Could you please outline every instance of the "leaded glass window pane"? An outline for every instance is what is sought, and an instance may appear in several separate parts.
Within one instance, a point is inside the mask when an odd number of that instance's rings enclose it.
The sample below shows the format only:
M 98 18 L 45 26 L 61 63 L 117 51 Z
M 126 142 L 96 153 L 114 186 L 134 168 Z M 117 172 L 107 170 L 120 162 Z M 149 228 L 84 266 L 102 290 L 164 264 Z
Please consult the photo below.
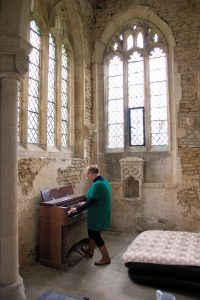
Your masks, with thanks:
M 123 141 L 124 132 L 123 134 L 124 127 L 123 129 L 123 124 L 109 124 L 108 135 L 108 147 L 111 148 L 122 148 L 124 144 Z
M 154 50 L 150 53 L 149 62 L 149 68 L 150 90 L 150 107 L 151 129 L 151 145 L 156 146 L 168 145 L 168 120 L 167 97 L 167 74 L 166 59 L 166 55 L 162 49 L 158 48 L 154 48 Z
M 133 109 L 129 109 L 130 127 L 130 145 L 133 146 L 143 146 L 144 144 L 144 108 L 131 108 Z
M 137 45 L 139 48 L 143 48 L 143 34 L 140 32 L 137 37 Z
M 131 35 L 129 35 L 127 39 L 127 50 L 131 49 L 133 46 L 133 36 Z
M 48 146 L 55 146 L 55 119 L 56 107 L 55 90 L 56 74 L 55 76 L 56 64 L 56 49 L 54 40 L 51 34 L 49 34 L 49 49 L 48 70 L 48 99 L 47 120 L 47 142 Z
M 119 148 L 123 147 L 124 143 L 123 110 L 123 66 L 122 62 L 119 57 L 115 56 L 110 61 L 108 67 L 108 118 L 107 116 L 108 122 L 108 148 Z
M 117 100 L 109 101 L 108 106 L 108 122 L 109 124 L 114 123 L 123 123 L 123 100 L 121 99 L 119 100 Z
M 30 42 L 33 48 L 29 58 L 29 69 L 28 92 L 28 143 L 38 143 L 39 141 L 39 84 L 40 76 L 39 78 L 40 64 L 40 34 L 39 29 L 34 20 L 30 24 Z
M 64 147 L 66 147 L 68 143 L 68 105 L 69 85 L 69 80 L 68 82 L 69 76 L 69 68 L 68 63 L 69 59 L 68 54 L 63 44 L 62 46 L 62 56 L 61 75 L 61 145 Z
M 131 56 L 128 62 L 128 106 L 131 107 L 143 107 L 144 105 L 144 62 L 143 58 L 138 52 L 134 52 Z

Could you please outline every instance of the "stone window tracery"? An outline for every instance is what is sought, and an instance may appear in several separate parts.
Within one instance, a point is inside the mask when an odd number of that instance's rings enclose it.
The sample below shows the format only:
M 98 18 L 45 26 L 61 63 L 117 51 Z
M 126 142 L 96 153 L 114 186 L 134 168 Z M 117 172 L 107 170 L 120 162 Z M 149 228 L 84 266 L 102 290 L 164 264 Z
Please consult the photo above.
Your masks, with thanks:
M 105 54 L 105 76 L 106 114 L 107 133 L 106 148 L 113 151 L 130 147 L 139 149 L 138 147 L 146 151 L 152 149 L 157 150 L 159 149 L 168 150 L 169 144 L 169 121 L 168 78 L 167 43 L 159 30 L 150 24 L 144 21 L 136 21 L 123 27 L 117 32 L 113 36 L 108 44 Z

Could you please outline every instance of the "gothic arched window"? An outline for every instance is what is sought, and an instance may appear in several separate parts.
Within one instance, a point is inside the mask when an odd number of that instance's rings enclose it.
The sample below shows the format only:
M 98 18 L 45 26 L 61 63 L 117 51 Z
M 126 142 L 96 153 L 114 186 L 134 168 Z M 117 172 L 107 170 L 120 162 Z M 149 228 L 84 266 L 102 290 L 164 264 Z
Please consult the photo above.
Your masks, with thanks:
M 53 33 L 49 32 L 47 27 L 40 20 L 38 26 L 37 21 L 33 20 L 30 23 L 30 41 L 32 48 L 29 58 L 29 71 L 26 80 L 20 83 L 18 91 L 18 140 L 21 145 L 25 147 L 31 146 L 31 150 L 39 146 L 49 151 L 54 150 L 53 147 L 63 151 L 68 151 L 70 146 L 69 143 L 69 106 L 71 94 L 70 83 L 71 83 L 72 49 L 69 42 L 65 37 L 64 32 L 65 25 L 61 23 L 59 28 L 63 28 L 62 34 L 56 33 L 56 28 L 52 29 Z M 34 144 L 37 146 L 32 146 Z
M 112 150 L 117 150 L 130 147 L 136 149 L 167 149 L 169 145 L 169 127 L 168 82 L 168 73 L 167 50 L 166 43 L 162 35 L 159 30 L 143 21 L 137 21 L 123 27 L 120 31 L 114 34 L 107 47 L 105 55 L 105 76 L 107 124 L 107 139 L 106 148 Z

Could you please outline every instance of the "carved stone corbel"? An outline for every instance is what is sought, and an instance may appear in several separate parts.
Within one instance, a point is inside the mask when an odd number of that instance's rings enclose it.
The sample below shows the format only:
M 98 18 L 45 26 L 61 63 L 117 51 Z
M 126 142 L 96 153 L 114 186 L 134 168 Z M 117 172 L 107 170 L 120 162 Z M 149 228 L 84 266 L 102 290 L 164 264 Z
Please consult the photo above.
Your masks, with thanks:
M 25 40 L 21 38 L 16 36 L 12 36 L 0 35 L 0 57 L 3 63 L 1 64 L 0 71 L 0 78 L 6 77 L 10 77 L 21 78 L 28 70 L 29 63 L 29 59 L 28 55 L 29 55 L 31 49 L 31 45 Z
M 16 55 L 15 64 L 17 72 L 18 72 L 22 75 L 26 73 L 28 71 L 29 63 L 29 58 L 26 51 L 22 48 L 20 48 L 16 50 Z

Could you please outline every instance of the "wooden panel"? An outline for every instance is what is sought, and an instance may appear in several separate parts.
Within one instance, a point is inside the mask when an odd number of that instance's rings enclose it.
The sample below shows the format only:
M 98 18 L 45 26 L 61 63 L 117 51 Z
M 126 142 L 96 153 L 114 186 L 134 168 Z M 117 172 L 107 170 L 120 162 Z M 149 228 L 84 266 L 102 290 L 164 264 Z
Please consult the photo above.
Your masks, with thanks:
M 46 264 L 58 265 L 58 267 L 61 263 L 62 259 L 62 234 L 60 226 L 54 224 L 49 222 L 40 222 L 40 252 L 39 256 L 40 258 L 40 262 L 42 262 Z
M 73 193 L 73 195 L 69 195 L 64 197 L 50 200 L 45 202 L 41 202 L 41 206 L 42 204 L 45 205 L 52 205 L 50 206 L 61 205 L 62 203 L 63 207 L 65 205 L 72 205 L 77 202 L 79 201 L 83 201 L 84 197 L 84 194 L 76 194 L 76 197 Z
M 72 186 L 68 186 L 55 189 L 41 191 L 41 193 L 43 200 L 40 204 L 40 222 L 39 245 L 40 252 L 39 257 L 40 262 L 50 266 L 61 268 L 65 266 L 67 262 L 66 260 L 68 251 L 76 244 L 82 240 L 87 238 L 87 220 L 86 222 L 87 211 L 83 211 L 83 212 L 72 217 L 68 217 L 68 211 L 70 207 L 78 205 L 78 203 L 84 199 L 84 195 L 78 195 L 73 193 Z
M 68 208 L 56 206 L 55 207 L 51 206 L 46 206 L 40 205 L 40 220 L 47 223 L 52 223 L 56 225 L 56 224 L 61 226 L 68 223 L 68 216 L 67 211 L 68 213 Z
M 83 239 L 87 238 L 87 224 L 86 213 L 77 216 L 69 220 L 69 224 L 65 226 L 61 226 L 56 218 L 54 223 L 53 219 L 50 220 L 46 219 L 41 219 L 40 224 L 40 240 L 39 238 L 40 246 L 40 262 L 50 266 L 61 268 L 67 263 L 67 256 L 68 252 L 75 244 L 79 242 Z
M 49 189 L 43 190 L 39 193 L 41 193 L 41 201 L 45 202 L 51 200 L 64 197 L 68 195 L 70 195 L 74 194 L 74 193 L 73 189 L 71 185 L 67 185 L 69 186 L 64 186 L 62 187 Z
M 80 217 L 78 221 L 73 223 L 68 226 L 63 227 L 63 231 L 62 229 L 63 234 L 62 241 L 63 241 L 62 248 L 62 252 L 63 254 L 62 259 L 62 263 L 65 264 L 67 263 L 67 255 L 69 251 L 74 245 L 82 240 L 87 238 L 88 235 L 87 230 L 87 221 L 85 217 Z

